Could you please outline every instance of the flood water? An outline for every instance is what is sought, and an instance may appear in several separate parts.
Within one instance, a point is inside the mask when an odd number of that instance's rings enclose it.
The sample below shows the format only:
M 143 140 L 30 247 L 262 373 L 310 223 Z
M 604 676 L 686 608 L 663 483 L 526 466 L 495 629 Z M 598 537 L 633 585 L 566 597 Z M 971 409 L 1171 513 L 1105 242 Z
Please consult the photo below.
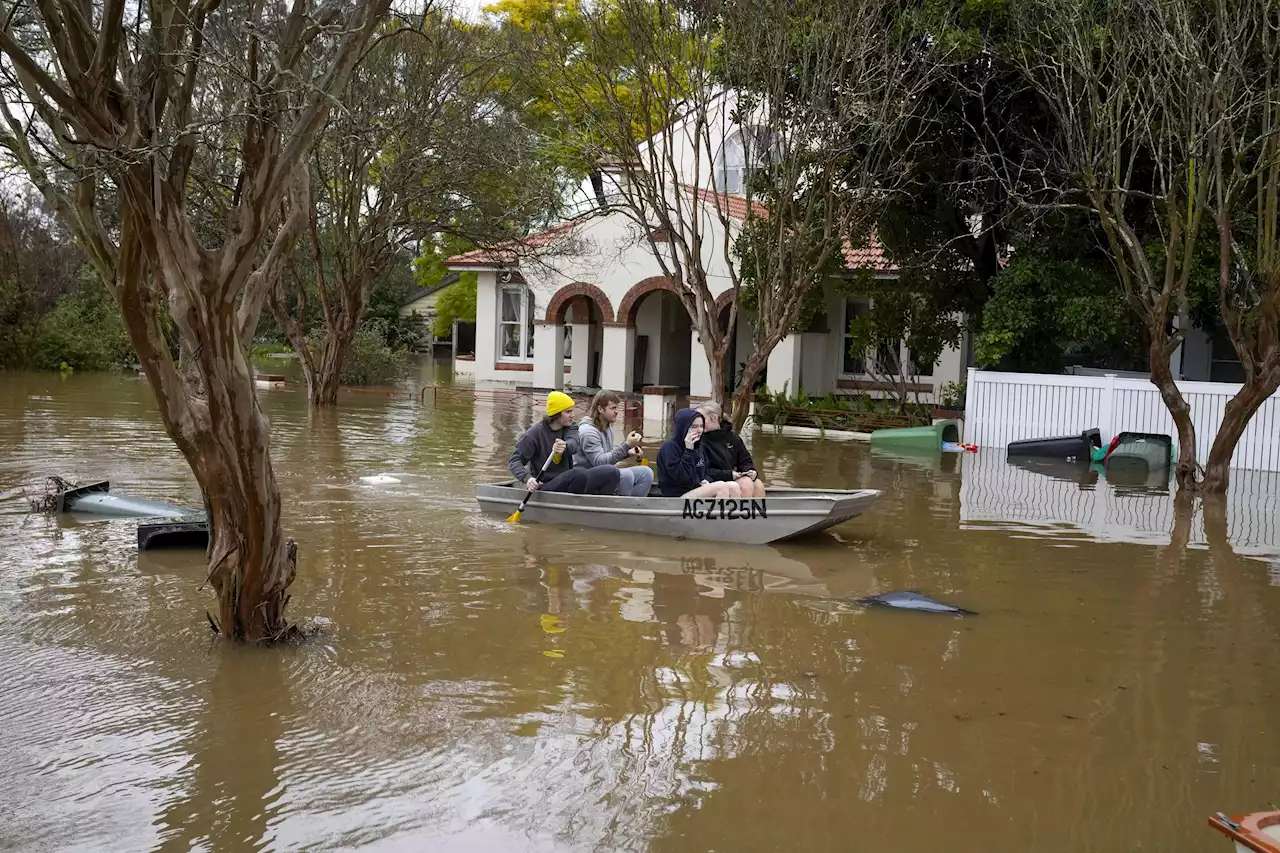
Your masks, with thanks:
M 738 548 L 506 522 L 477 514 L 473 485 L 502 474 L 509 446 L 532 415 L 528 404 L 463 393 L 344 393 L 338 412 L 310 413 L 296 388 L 263 390 L 288 530 L 300 545 L 291 616 L 330 620 L 324 637 L 293 649 L 241 649 L 210 639 L 201 555 L 167 550 L 137 555 L 134 521 L 88 523 L 28 513 L 23 491 L 48 474 L 112 481 L 112 490 L 196 506 L 194 479 L 159 425 L 148 387 L 132 376 L 0 374 L 0 848 L 27 851 L 853 851 L 1226 851 L 1228 842 L 1204 825 L 1209 813 L 1260 810 L 1280 799 L 1280 573 L 1275 488 L 1256 477 L 1221 520 L 1177 516 L 1167 495 L 1060 481 L 1009 468 L 995 451 L 925 463 L 874 457 L 863 444 L 754 435 L 753 453 L 773 483 L 885 490 L 874 511 L 806 544 Z M 965 619 L 851 606 L 854 597 L 912 588 L 980 613 Z M 392 473 L 401 484 L 363 486 L 360 476 Z

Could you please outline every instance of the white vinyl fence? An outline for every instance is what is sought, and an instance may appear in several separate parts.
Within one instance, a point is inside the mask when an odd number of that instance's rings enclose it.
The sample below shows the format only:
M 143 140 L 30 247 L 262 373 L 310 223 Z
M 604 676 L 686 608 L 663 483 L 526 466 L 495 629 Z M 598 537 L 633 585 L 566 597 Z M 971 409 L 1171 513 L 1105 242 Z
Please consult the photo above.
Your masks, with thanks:
M 1107 376 L 1078 376 L 990 372 L 969 368 L 963 440 L 984 447 L 1003 448 L 1015 440 L 1074 434 L 1096 426 L 1101 432 L 1104 444 L 1121 431 L 1169 434 L 1177 442 L 1177 433 L 1157 389 L 1148 380 Z M 1260 407 L 1238 444 L 1233 459 L 1232 468 L 1280 472 L 1280 394 L 1276 394 Z M 1204 463 L 1227 402 L 1241 386 L 1227 383 L 1181 382 L 1179 386 L 1189 405 L 1196 431 L 1198 459 Z

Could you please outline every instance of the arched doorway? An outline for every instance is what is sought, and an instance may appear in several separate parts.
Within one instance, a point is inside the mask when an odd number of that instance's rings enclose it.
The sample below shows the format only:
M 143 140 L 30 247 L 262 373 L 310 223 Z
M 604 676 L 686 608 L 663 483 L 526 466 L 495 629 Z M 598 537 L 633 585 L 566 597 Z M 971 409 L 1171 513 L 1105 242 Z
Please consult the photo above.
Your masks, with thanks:
M 658 277 L 639 282 L 628 292 L 619 305 L 617 325 L 634 328 L 634 343 L 631 367 L 631 391 L 637 391 L 646 386 L 670 386 L 687 390 L 690 384 L 690 360 L 692 336 L 692 324 L 679 295 L 679 288 L 668 279 Z
M 607 296 L 600 288 L 588 283 L 576 282 L 559 289 L 548 303 L 544 323 L 553 327 L 556 331 L 558 344 L 562 349 L 568 385 L 581 388 L 600 387 L 604 324 L 613 323 L 614 311 Z

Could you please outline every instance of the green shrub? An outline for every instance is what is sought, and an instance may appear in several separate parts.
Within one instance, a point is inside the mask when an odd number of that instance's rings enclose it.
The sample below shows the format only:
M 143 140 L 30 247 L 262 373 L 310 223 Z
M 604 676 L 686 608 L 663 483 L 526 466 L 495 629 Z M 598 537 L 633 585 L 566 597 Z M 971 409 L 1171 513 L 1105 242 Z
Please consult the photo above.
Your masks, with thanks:
M 42 370 L 59 370 L 65 368 L 92 371 L 125 367 L 134 363 L 136 358 L 116 305 L 96 282 L 87 282 L 79 288 L 60 298 L 52 311 L 41 319 L 29 356 L 30 367 Z
M 368 321 L 357 329 L 344 361 L 340 381 L 344 385 L 384 385 L 392 383 L 407 376 L 410 368 L 410 353 L 403 349 L 393 349 L 386 344 L 386 330 L 380 321 Z M 324 349 L 324 331 L 317 331 L 308 336 L 308 347 L 318 356 Z

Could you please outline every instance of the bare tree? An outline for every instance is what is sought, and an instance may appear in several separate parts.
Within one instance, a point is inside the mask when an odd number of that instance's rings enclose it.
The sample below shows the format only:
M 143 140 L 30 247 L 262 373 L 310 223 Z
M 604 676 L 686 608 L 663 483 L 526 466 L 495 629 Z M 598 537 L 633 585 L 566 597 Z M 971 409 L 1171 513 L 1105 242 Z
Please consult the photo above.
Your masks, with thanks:
M 1214 25 L 1228 71 L 1215 77 L 1213 115 L 1223 126 L 1221 147 L 1211 152 L 1211 213 L 1218 235 L 1218 306 L 1223 324 L 1245 373 L 1243 387 L 1224 407 L 1223 417 L 1207 457 L 1201 491 L 1225 492 L 1228 487 L 1230 464 L 1240 438 L 1259 407 L 1280 388 L 1280 0 L 1260 0 L 1249 8 L 1222 2 L 1214 4 Z
M 740 428 L 748 414 L 756 379 L 765 369 L 770 354 L 786 336 L 799 331 L 824 296 L 823 285 L 845 267 L 845 249 L 867 238 L 886 201 L 906 182 L 913 137 L 923 125 L 914 108 L 931 78 L 911 42 L 895 33 L 903 4 L 884 0 L 745 0 L 714 5 L 721 35 L 719 65 L 738 100 L 734 122 L 749 131 L 743 137 L 754 142 L 756 164 L 743 189 L 748 201 L 741 233 L 728 260 L 745 287 L 744 295 L 755 312 L 753 350 L 746 362 L 733 397 L 733 420 Z
M 445 9 L 430 7 L 426 12 L 388 23 L 349 80 L 344 98 L 346 109 L 331 116 L 323 137 L 313 151 L 308 235 L 310 276 L 279 277 L 270 297 L 274 315 L 300 359 L 313 405 L 335 405 L 342 367 L 376 281 L 412 247 L 443 232 L 461 235 L 476 243 L 491 243 L 518 235 L 529 219 L 546 211 L 552 192 L 541 176 L 536 150 L 518 115 L 504 102 L 501 77 L 511 59 L 499 33 L 462 24 Z M 306 312 L 308 293 L 320 302 L 324 328 L 320 344 L 308 339 Z
M 1276 3 L 1244 4 L 1221 0 L 1108 0 L 1100 5 L 1073 0 L 1039 0 L 1019 9 L 1012 57 L 1051 113 L 1053 128 L 1042 138 L 1035 169 L 998 157 L 995 167 L 1022 200 L 1037 208 L 1080 208 L 1099 217 L 1126 299 L 1142 319 L 1148 336 L 1150 375 L 1172 417 L 1178 433 L 1177 481 L 1181 487 L 1225 491 L 1230 457 L 1249 418 L 1280 380 L 1280 354 L 1274 354 L 1276 317 L 1273 277 L 1275 233 L 1267 224 L 1267 182 L 1275 173 Z M 1223 317 L 1246 366 L 1246 386 L 1230 405 L 1203 481 L 1196 456 L 1196 437 L 1189 404 L 1177 384 L 1170 361 L 1184 337 L 1189 290 L 1199 270 L 1198 253 L 1203 232 L 1216 222 L 1220 232 L 1220 295 Z M 1241 242 L 1236 219 L 1241 201 L 1259 200 L 1256 239 Z M 1256 244 L 1252 264 L 1233 272 L 1244 242 Z
M 280 497 L 269 454 L 269 424 L 258 403 L 245 348 L 259 317 L 273 271 L 291 251 L 306 211 L 304 172 L 299 172 L 353 66 L 388 8 L 389 0 L 278 3 L 163 0 L 146 4 L 51 0 L 35 5 L 4 3 L 1 37 L 5 131 L 1 141 L 68 225 L 117 301 L 168 433 L 186 458 L 204 494 L 210 527 L 209 578 L 219 597 L 217 629 L 230 638 L 270 641 L 286 633 L 285 607 L 296 570 L 296 547 L 282 532 Z M 175 361 L 162 332 L 162 305 L 173 319 L 184 355 Z

